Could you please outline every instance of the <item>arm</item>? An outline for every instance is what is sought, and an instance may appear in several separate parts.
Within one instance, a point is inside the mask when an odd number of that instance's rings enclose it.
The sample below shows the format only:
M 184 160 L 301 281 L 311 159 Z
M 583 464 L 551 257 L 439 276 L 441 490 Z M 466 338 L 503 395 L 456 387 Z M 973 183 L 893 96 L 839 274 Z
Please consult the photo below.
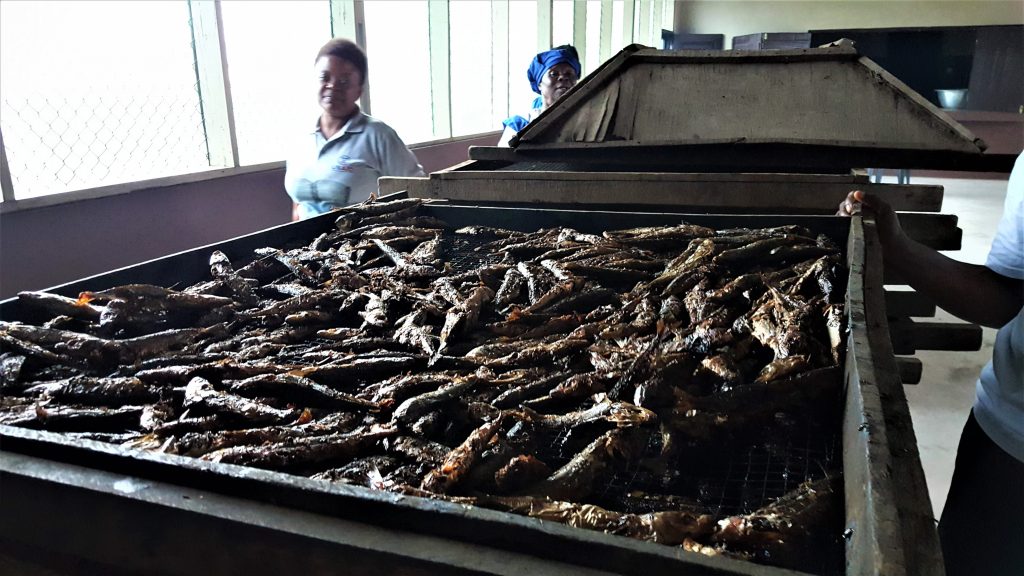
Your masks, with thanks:
M 964 263 L 949 258 L 935 250 L 927 247 L 906 236 L 892 208 L 877 196 L 857 191 L 850 193 L 840 205 L 838 214 L 848 216 L 862 212 L 875 218 L 886 264 L 899 272 L 913 288 L 931 298 L 943 309 L 962 319 L 989 327 L 1000 328 L 1016 316 L 1024 305 L 1024 281 L 1003 276 L 985 266 Z
M 292 207 L 291 220 L 294 222 L 300 220 L 299 209 L 299 204 L 293 202 Z
M 381 176 L 414 177 L 426 175 L 415 155 L 404 143 L 395 131 L 383 124 L 380 138 L 379 154 L 382 160 L 381 165 L 383 169 Z

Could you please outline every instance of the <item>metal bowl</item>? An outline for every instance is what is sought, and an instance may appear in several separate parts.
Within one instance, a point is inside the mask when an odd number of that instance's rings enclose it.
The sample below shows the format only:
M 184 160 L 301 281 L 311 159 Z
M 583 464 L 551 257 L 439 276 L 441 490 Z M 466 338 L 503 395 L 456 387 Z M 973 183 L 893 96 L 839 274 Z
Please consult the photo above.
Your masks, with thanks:
M 960 109 L 965 102 L 968 89 L 937 89 L 936 91 L 940 105 L 945 109 Z

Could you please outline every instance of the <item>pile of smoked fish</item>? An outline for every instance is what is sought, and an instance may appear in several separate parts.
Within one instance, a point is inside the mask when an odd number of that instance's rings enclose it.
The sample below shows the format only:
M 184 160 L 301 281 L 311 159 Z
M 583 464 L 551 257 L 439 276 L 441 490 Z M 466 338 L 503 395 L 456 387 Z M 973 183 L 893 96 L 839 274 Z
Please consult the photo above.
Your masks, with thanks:
M 769 449 L 783 442 L 829 444 L 840 434 L 845 274 L 841 251 L 830 239 L 800 227 L 714 229 L 690 224 L 584 233 L 565 227 L 526 232 L 479 226 L 453 229 L 412 199 L 359 204 L 337 212 L 336 226 L 302 247 L 257 249 L 243 264 L 213 250 L 208 278 L 190 286 L 123 285 L 70 298 L 42 292 L 22 292 L 18 306 L 37 314 L 38 323 L 0 321 L 1 424 L 60 432 L 78 438 L 481 506 L 718 555 L 813 571 L 842 570 L 842 483 L 839 463 L 815 463 L 807 476 L 792 477 L 785 492 L 730 510 L 711 501 L 708 474 L 755 447 Z M 807 558 L 826 549 L 838 562 Z

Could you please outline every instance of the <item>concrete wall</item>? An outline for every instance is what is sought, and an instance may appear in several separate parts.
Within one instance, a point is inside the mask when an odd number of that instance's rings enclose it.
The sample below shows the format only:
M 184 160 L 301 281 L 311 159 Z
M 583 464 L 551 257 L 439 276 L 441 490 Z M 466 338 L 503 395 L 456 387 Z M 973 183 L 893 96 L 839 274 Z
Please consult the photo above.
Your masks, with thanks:
M 1019 0 L 977 0 L 965 1 L 943 0 L 862 1 L 839 0 L 785 0 L 781 1 L 759 0 L 683 0 L 675 3 L 675 32 L 720 33 L 725 35 L 725 46 L 729 48 L 733 36 L 763 32 L 805 32 L 811 30 L 841 28 L 881 28 L 931 26 L 952 26 L 1024 24 L 1024 3 Z
M 0 220 L 0 299 L 11 297 L 20 291 L 41 289 L 260 230 L 290 221 L 291 203 L 283 189 L 283 168 L 158 188 L 143 189 L 120 195 L 5 213 Z M 412 147 L 427 173 L 468 160 L 467 150 L 469 145 L 496 145 L 499 132 L 479 137 Z

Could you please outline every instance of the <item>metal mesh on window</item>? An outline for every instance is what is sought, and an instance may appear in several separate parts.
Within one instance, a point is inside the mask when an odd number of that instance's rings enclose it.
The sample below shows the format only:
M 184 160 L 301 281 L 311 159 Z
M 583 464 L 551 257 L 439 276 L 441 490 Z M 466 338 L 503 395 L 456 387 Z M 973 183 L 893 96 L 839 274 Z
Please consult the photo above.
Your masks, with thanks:
M 19 199 L 204 170 L 210 166 L 196 76 L 187 3 L 73 3 L 5 3 L 1 25 L 4 37 L 0 65 L 0 123 L 15 199 Z
M 197 91 L 193 88 L 173 91 L 123 93 L 116 90 L 73 96 L 33 94 L 20 98 L 5 98 L 2 103 L 4 141 L 16 197 L 22 198 L 183 173 L 208 167 L 205 138 Z

